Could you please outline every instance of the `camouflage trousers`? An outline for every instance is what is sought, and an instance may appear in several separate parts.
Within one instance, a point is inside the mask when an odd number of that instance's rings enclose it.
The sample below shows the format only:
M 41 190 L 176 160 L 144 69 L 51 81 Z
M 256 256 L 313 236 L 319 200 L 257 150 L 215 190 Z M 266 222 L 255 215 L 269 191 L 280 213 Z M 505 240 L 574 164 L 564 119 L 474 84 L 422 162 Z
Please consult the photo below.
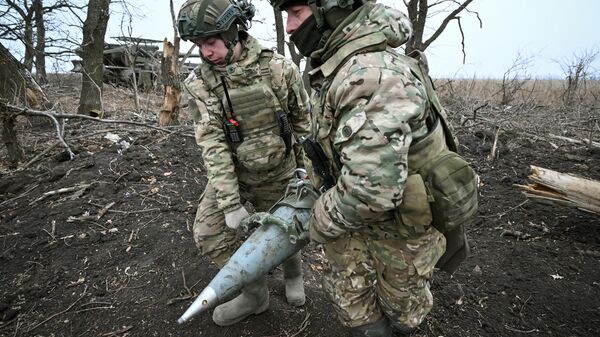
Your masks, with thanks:
M 243 242 L 242 231 L 238 230 L 233 230 L 226 226 L 225 221 L 224 212 L 218 209 L 216 198 L 216 194 L 214 189 L 209 181 L 203 194 L 200 199 L 193 227 L 193 235 L 197 246 L 203 255 L 207 256 L 221 269 Z M 260 186 L 248 186 L 240 185 L 239 190 L 242 204 L 247 201 L 251 203 L 257 212 L 266 211 L 283 196 L 286 187 L 289 180 L 285 179 L 267 183 Z
M 363 234 L 353 233 L 323 246 L 328 263 L 323 280 L 324 288 L 336 311 L 339 318 L 345 326 L 354 327 L 373 323 L 381 319 L 385 314 L 393 324 L 409 327 L 417 327 L 433 307 L 433 298 L 429 288 L 429 280 L 432 276 L 434 267 L 445 250 L 445 237 L 432 227 L 423 234 L 407 239 L 372 240 Z

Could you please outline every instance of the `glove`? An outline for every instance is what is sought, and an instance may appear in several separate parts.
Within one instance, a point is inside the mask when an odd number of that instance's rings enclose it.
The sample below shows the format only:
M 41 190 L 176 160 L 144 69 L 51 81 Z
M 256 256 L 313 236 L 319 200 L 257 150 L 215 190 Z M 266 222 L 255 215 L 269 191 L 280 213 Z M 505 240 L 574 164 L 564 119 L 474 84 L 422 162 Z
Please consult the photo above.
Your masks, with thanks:
M 228 212 L 225 213 L 225 222 L 227 226 L 228 227 L 232 229 L 237 229 L 239 226 L 241 221 L 245 218 L 249 216 L 249 214 L 246 209 L 242 206 L 235 210 Z

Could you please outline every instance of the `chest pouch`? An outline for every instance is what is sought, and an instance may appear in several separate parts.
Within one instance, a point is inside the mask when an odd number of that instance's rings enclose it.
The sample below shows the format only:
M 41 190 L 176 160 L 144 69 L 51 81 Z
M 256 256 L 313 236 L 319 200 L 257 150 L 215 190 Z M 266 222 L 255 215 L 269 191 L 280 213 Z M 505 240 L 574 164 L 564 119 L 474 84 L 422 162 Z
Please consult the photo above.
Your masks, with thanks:
M 244 136 L 243 142 L 234 145 L 237 160 L 242 167 L 252 172 L 271 170 L 281 165 L 286 155 L 286 145 L 280 133 L 280 105 L 272 89 L 262 81 L 252 85 L 229 90 L 230 99 L 241 131 Z

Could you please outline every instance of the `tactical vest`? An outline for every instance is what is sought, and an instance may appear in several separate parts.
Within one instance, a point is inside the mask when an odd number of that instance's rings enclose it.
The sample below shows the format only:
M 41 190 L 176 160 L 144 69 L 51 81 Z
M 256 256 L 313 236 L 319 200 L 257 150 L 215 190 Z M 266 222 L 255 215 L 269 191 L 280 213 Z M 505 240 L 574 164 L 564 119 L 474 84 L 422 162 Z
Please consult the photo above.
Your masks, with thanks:
M 243 141 L 229 143 L 237 163 L 251 172 L 259 172 L 273 169 L 281 165 L 291 150 L 291 130 L 285 109 L 281 104 L 272 87 L 271 74 L 269 63 L 273 56 L 273 51 L 265 49 L 260 52 L 257 67 L 242 67 L 235 65 L 227 66 L 227 78 L 231 79 L 231 83 L 242 82 L 243 84 L 233 88 L 224 88 L 222 79 L 217 72 L 213 71 L 209 65 L 203 64 L 196 69 L 196 75 L 204 80 L 208 90 L 217 96 L 221 103 L 224 119 L 233 118 L 239 127 Z

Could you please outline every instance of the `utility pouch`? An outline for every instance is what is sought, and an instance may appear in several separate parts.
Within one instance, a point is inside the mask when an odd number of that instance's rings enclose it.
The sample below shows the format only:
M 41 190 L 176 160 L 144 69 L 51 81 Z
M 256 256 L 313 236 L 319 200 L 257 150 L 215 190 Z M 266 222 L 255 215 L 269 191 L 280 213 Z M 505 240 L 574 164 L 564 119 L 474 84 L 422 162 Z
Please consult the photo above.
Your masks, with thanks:
M 423 177 L 425 184 L 432 199 L 431 206 L 431 210 L 433 217 L 433 224 L 440 232 L 445 233 L 453 231 L 462 225 L 470 222 L 474 216 L 477 210 L 478 179 L 476 174 L 466 161 L 456 153 L 446 149 L 419 169 L 419 172 Z
M 304 150 L 306 155 L 311 162 L 314 170 L 321 178 L 323 181 L 323 187 L 326 191 L 331 188 L 335 185 L 335 181 L 328 168 L 329 166 L 329 162 L 321 146 L 316 142 L 310 139 L 305 138 L 301 140 L 301 144 Z
M 291 151 L 292 147 L 292 132 L 288 117 L 286 113 L 282 110 L 278 110 L 276 113 L 277 120 L 279 128 L 279 132 L 280 136 L 283 140 L 286 147 L 286 153 L 285 151 L 286 158 Z
M 223 122 L 223 126 L 225 134 L 226 139 L 231 143 L 239 143 L 243 142 L 243 136 L 242 136 L 238 122 L 232 118 L 224 118 Z

